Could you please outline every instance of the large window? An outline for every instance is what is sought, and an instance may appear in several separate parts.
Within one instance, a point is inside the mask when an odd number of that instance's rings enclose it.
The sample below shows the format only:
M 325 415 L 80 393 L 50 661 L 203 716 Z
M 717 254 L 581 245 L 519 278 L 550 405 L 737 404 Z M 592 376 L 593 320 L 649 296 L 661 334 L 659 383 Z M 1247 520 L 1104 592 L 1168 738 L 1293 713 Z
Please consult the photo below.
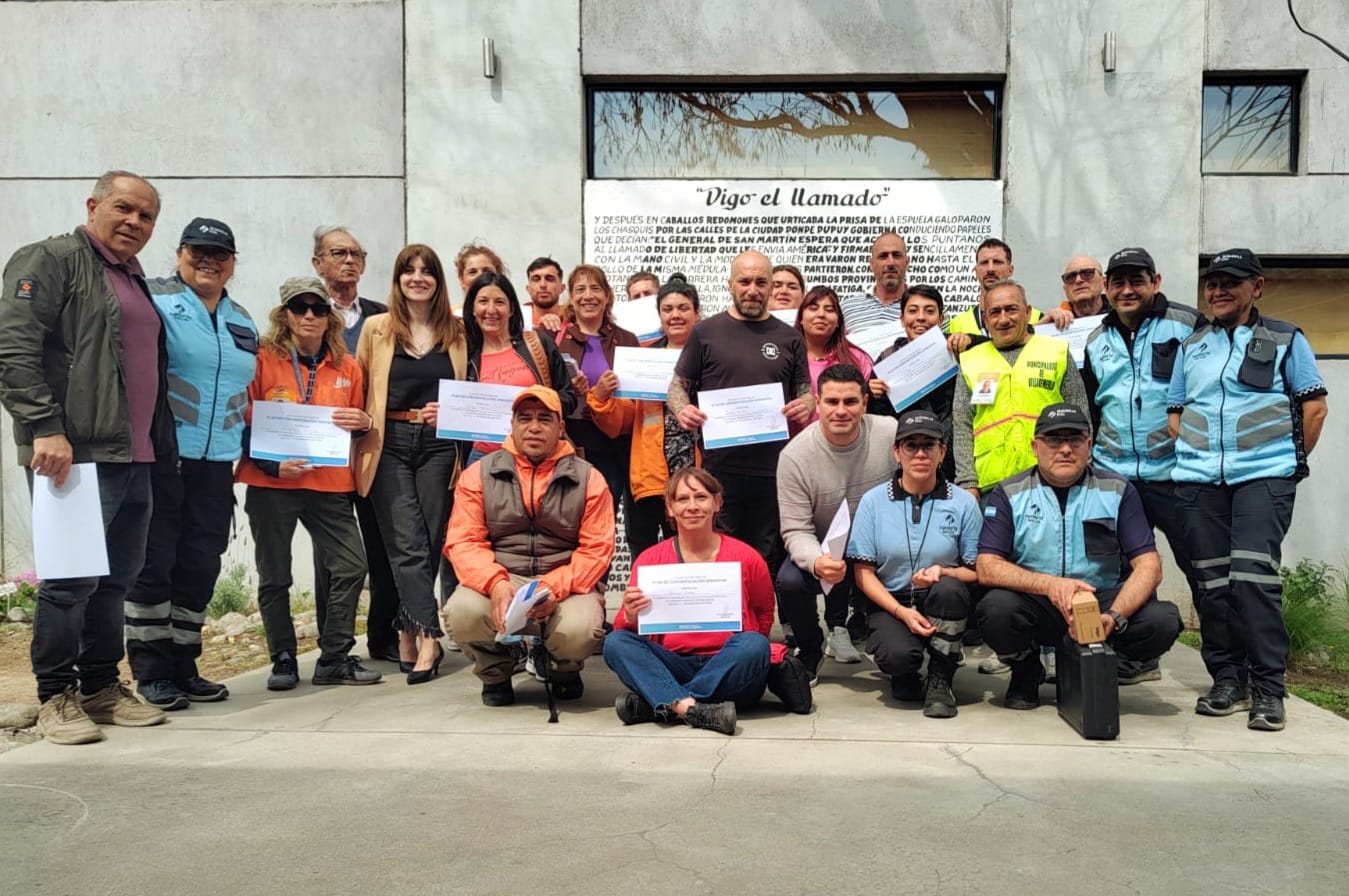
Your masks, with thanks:
M 768 89 L 677 87 L 592 87 L 589 92 L 590 176 L 594 178 L 783 178 L 992 179 L 998 175 L 998 129 L 1002 87 L 990 84 L 897 89 L 779 88 Z
M 1201 169 L 1203 174 L 1254 174 L 1297 173 L 1297 134 L 1300 75 L 1261 77 L 1246 76 L 1206 76 L 1203 91 Z

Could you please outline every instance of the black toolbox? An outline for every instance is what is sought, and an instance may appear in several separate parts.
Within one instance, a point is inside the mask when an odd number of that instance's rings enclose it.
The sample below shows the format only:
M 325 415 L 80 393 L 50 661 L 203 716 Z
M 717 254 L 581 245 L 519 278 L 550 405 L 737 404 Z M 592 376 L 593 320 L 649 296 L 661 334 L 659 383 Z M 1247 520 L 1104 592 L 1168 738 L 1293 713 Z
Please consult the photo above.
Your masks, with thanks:
M 1056 653 L 1056 694 L 1058 714 L 1085 739 L 1115 739 L 1119 733 L 1119 711 L 1117 665 L 1117 654 L 1105 643 L 1080 645 L 1069 636 L 1065 636 Z

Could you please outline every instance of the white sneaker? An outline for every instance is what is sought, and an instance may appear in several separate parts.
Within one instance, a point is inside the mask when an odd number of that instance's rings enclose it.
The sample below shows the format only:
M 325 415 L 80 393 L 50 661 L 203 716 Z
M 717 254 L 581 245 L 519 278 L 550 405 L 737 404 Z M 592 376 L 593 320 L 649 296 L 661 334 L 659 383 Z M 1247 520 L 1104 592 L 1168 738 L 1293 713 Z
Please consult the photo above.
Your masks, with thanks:
M 981 661 L 977 668 L 978 672 L 984 674 L 997 674 L 1008 672 L 1010 667 L 1001 661 L 995 653 Z
M 1051 647 L 1041 647 L 1041 659 L 1042 665 L 1045 671 L 1045 683 L 1054 683 L 1056 680 L 1056 655 L 1055 648 Z
M 832 657 L 837 663 L 852 664 L 861 662 L 861 655 L 853 645 L 850 634 L 844 626 L 836 626 L 832 630 L 825 644 L 825 654 Z

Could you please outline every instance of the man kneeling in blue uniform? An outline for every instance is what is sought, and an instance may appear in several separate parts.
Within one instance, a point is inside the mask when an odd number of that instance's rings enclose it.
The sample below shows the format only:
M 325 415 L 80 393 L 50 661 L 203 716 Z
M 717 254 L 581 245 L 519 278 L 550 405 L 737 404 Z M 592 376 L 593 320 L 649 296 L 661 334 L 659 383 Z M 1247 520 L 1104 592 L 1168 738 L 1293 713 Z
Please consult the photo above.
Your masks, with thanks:
M 1008 709 L 1032 709 L 1040 705 L 1038 690 L 1044 675 L 1037 647 L 1058 645 L 1066 633 L 1073 595 L 1084 590 L 1097 596 L 1107 643 L 1123 658 L 1142 663 L 1154 660 L 1170 649 L 1183 627 L 1176 605 L 1156 599 L 1155 590 L 1161 579 L 1161 563 L 1139 494 L 1126 479 L 1090 465 L 1092 445 L 1090 420 L 1074 405 L 1063 403 L 1044 408 L 1037 421 L 1032 444 L 1037 466 L 1004 481 L 987 496 L 976 564 L 980 584 L 989 589 L 975 611 L 986 642 L 1012 670 L 1004 705 Z

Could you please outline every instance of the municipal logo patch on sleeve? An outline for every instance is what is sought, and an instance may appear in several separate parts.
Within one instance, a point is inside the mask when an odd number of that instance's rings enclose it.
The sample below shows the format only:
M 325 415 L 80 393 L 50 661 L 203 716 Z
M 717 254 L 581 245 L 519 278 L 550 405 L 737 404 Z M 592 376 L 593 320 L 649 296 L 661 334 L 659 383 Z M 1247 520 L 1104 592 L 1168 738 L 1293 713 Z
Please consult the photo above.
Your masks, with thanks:
M 17 281 L 16 294 L 16 298 L 21 299 L 30 300 L 34 298 L 36 290 L 34 281 L 30 279 L 21 279 Z
M 983 512 L 985 517 L 989 517 L 991 518 L 996 517 L 997 513 L 996 507 L 990 505 L 985 507 Z

